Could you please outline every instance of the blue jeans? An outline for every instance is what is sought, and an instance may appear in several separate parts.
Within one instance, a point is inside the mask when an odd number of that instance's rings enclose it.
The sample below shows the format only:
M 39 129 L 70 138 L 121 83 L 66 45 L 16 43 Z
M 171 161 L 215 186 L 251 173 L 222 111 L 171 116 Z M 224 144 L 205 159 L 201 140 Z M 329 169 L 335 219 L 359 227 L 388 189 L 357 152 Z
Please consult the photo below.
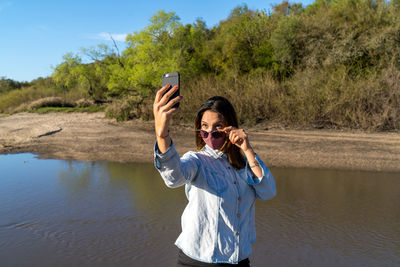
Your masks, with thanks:
M 195 260 L 189 257 L 182 252 L 182 250 L 179 250 L 177 265 L 177 267 L 188 267 L 186 266 L 195 267 L 207 267 L 216 266 L 214 267 L 220 266 L 224 266 L 229 267 L 233 266 L 246 267 L 250 267 L 250 262 L 248 258 L 241 261 L 237 264 L 219 263 L 207 263 Z

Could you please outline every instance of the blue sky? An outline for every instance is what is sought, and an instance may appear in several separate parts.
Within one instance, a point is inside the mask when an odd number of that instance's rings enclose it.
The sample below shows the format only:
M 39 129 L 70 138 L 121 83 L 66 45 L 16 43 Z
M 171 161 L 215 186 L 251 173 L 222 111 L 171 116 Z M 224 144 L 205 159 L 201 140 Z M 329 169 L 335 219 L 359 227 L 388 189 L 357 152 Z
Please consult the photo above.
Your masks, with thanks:
M 67 1 L 45 0 L 0 0 L 0 77 L 5 77 L 19 81 L 30 81 L 36 78 L 50 76 L 54 67 L 62 61 L 62 56 L 69 52 L 78 53 L 81 48 L 88 48 L 102 43 L 111 46 L 110 33 L 116 41 L 121 51 L 125 48 L 124 37 L 129 33 L 139 31 L 149 24 L 149 18 L 162 8 L 167 12 L 174 11 L 179 16 L 183 24 L 192 23 L 198 18 L 202 18 L 209 27 L 215 26 L 222 20 L 226 19 L 232 9 L 242 4 L 246 4 L 250 9 L 271 10 L 272 6 L 283 2 L 278 0 L 251 0 L 247 1 L 239 0 L 142 0 L 138 1 L 134 0 L 71 0 Z M 306 5 L 312 3 L 312 0 L 292 1 Z

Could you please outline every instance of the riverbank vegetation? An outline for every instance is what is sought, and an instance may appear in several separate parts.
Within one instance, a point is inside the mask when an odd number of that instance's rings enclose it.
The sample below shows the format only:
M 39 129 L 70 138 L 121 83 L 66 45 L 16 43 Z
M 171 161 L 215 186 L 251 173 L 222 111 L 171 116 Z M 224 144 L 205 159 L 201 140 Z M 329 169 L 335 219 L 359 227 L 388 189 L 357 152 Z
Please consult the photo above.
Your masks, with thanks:
M 182 25 L 177 14 L 159 11 L 151 18 L 148 26 L 127 36 L 127 48 L 120 52 L 116 44 L 112 47 L 101 45 L 97 47 L 84 49 L 78 54 L 66 53 L 62 63 L 56 66 L 51 77 L 38 79 L 28 83 L 11 85 L 9 80 L 2 78 L 0 85 L 7 84 L 7 89 L 0 88 L 0 112 L 28 110 L 31 103 L 38 99 L 48 97 L 60 97 L 67 104 L 83 98 L 90 99 L 95 104 L 107 105 L 105 113 L 120 120 L 136 118 L 150 119 L 152 115 L 152 100 L 161 83 L 162 73 L 177 71 L 181 72 L 181 93 L 184 97 L 180 112 L 176 115 L 176 120 L 189 121 L 193 120 L 193 112 L 208 96 L 219 95 L 228 97 L 237 109 L 241 123 L 254 124 L 264 122 L 278 122 L 288 126 L 307 126 L 337 128 L 353 128 L 378 131 L 400 130 L 400 1 L 366 0 L 317 0 L 311 5 L 304 7 L 300 4 L 283 2 L 269 10 L 252 10 L 243 5 L 234 9 L 227 18 L 210 29 L 200 18 L 191 24 Z

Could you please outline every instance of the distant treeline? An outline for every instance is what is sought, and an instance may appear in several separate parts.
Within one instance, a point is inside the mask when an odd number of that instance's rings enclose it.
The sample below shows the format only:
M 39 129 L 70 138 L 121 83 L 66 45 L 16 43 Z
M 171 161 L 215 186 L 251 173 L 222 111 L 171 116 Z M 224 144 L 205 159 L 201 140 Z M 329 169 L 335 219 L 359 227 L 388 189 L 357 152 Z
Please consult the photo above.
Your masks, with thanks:
M 66 54 L 62 63 L 55 68 L 51 77 L 34 81 L 10 91 L 0 88 L 0 112 L 10 112 L 16 107 L 40 97 L 59 96 L 72 99 L 85 96 L 98 102 L 111 101 L 106 113 L 119 119 L 142 118 L 151 119 L 153 96 L 160 86 L 162 73 L 177 71 L 181 73 L 181 93 L 184 97 L 181 110 L 176 117 L 184 121 L 192 121 L 193 113 L 206 98 L 215 95 L 223 95 L 230 99 L 238 111 L 241 123 L 277 122 L 289 126 L 310 126 L 339 128 L 346 127 L 373 130 L 400 130 L 400 0 L 317 0 L 306 8 L 300 4 L 283 2 L 270 10 L 251 10 L 245 5 L 236 7 L 227 18 L 211 29 L 200 18 L 191 24 L 182 25 L 178 15 L 160 10 L 150 20 L 150 24 L 142 30 L 128 35 L 126 39 L 127 49 L 120 51 L 117 45 L 111 46 L 102 45 L 83 50 L 78 54 Z
M 15 89 L 19 89 L 30 85 L 30 83 L 26 82 L 21 82 L 15 81 L 11 79 L 7 79 L 6 77 L 1 77 L 0 80 L 0 94 L 7 93 Z

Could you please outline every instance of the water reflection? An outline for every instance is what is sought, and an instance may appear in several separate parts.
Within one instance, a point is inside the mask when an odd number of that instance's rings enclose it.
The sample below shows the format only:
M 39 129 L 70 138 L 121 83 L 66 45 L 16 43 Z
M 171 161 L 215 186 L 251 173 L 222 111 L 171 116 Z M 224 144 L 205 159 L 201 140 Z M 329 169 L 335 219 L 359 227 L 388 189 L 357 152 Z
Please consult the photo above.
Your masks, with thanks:
M 141 208 L 145 211 L 150 211 L 154 214 L 164 210 L 169 203 L 182 203 L 178 206 L 183 207 L 187 203 L 183 193 L 183 188 L 172 190 L 167 188 L 155 169 L 152 164 L 134 163 L 118 163 L 108 162 L 106 164 L 110 179 L 115 183 L 128 181 L 127 185 L 131 193 L 132 199 L 137 203 L 137 207 Z
M 273 266 L 293 266 L 297 265 L 326 266 L 391 266 L 395 263 L 399 263 L 400 257 L 398 252 L 400 247 L 400 215 L 399 210 L 400 196 L 399 192 L 400 186 L 399 175 L 394 173 L 385 173 L 299 169 L 275 169 L 274 173 L 278 181 L 278 197 L 268 203 L 258 201 L 256 212 L 258 216 L 258 242 L 256 246 L 257 253 L 264 255 L 264 259 L 269 259 Z M 267 244 L 261 247 L 260 243 Z
M 92 170 L 96 170 L 94 169 L 101 164 L 95 162 L 89 163 L 82 163 L 71 161 L 66 161 L 65 167 L 59 169 L 58 173 L 58 177 L 60 181 L 60 183 L 64 186 L 66 190 L 73 194 L 75 192 L 88 189 L 90 182 Z
M 56 266 L 130 266 L 134 265 L 173 266 L 176 258 L 176 249 L 173 244 L 180 230 L 180 216 L 187 202 L 182 188 L 170 189 L 166 187 L 152 164 L 39 160 L 28 154 L 0 156 L 0 266 Z M 253 247 L 252 266 L 263 266 L 266 261 L 272 266 L 392 266 L 400 263 L 400 207 L 400 177 L 398 173 L 385 173 L 298 169 L 272 169 L 278 188 L 278 196 L 270 201 L 258 201 L 256 207 L 257 241 Z
M 141 212 L 156 214 L 165 209 L 168 202 L 177 203 L 181 203 L 183 208 L 187 202 L 184 195 L 176 192 L 184 192 L 183 187 L 174 190 L 168 189 L 160 178 L 157 171 L 153 168 L 152 164 L 134 163 L 98 162 L 88 162 L 66 161 L 65 167 L 59 169 L 57 176 L 60 181 L 60 185 L 64 186 L 70 197 L 75 198 L 77 194 L 86 194 L 94 189 L 98 192 L 111 190 L 111 192 L 118 191 L 125 191 L 129 193 L 129 200 L 136 210 L 140 208 Z M 106 192 L 102 192 L 103 197 L 107 197 Z

